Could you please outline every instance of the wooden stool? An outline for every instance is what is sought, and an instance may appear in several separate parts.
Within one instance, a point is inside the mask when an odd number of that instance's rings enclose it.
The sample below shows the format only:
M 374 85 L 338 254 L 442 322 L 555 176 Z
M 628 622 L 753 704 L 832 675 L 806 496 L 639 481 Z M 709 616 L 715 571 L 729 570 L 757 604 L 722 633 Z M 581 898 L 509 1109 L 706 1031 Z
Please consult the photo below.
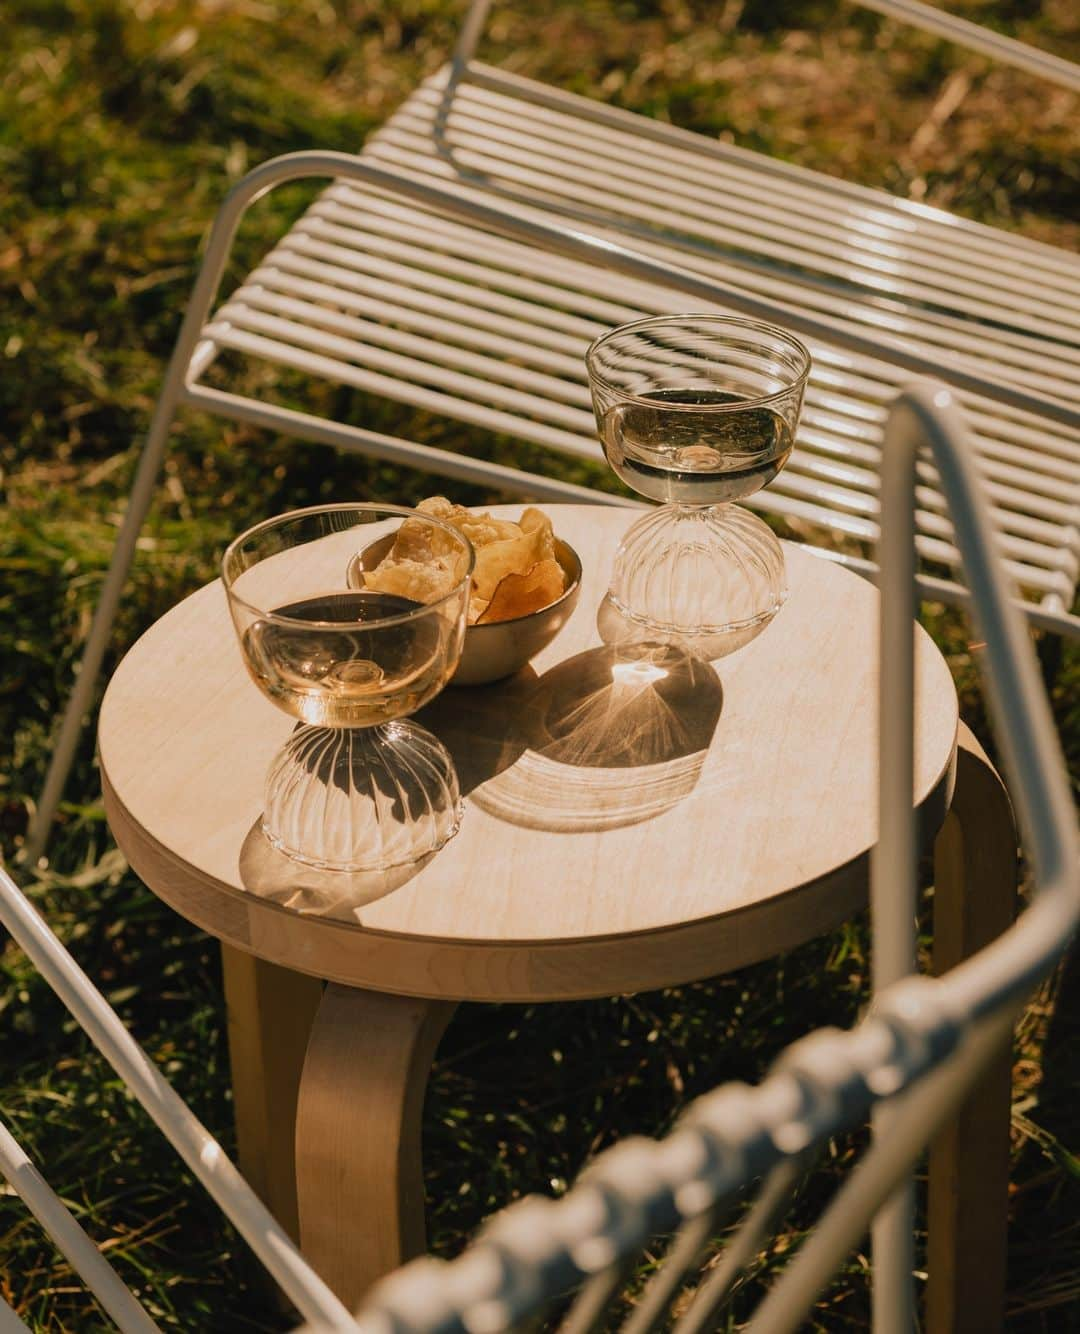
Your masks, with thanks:
M 124 659 L 108 688 L 100 720 L 100 752 L 109 824 L 135 870 L 164 901 L 223 942 L 241 1166 L 331 1285 L 352 1304 L 373 1280 L 424 1247 L 420 1128 L 424 1086 L 434 1049 L 457 1001 L 543 1001 L 626 993 L 707 978 L 794 947 L 866 905 L 868 853 L 876 837 L 876 589 L 799 546 L 786 546 L 791 597 L 761 637 L 713 666 L 694 662 L 626 663 L 600 644 L 595 621 L 619 538 L 634 514 L 604 507 L 550 506 L 556 533 L 577 548 L 585 567 L 582 594 L 572 621 L 530 668 L 497 687 L 446 690 L 421 717 L 453 751 L 468 804 L 460 834 L 422 869 L 379 879 L 312 872 L 274 853 L 258 830 L 266 766 L 293 726 L 247 679 L 219 582 L 201 589 L 152 626 Z M 1015 837 L 1009 803 L 996 776 L 962 725 L 948 668 L 931 640 L 919 633 L 916 802 L 928 846 L 939 828 L 936 887 L 940 965 L 948 966 L 1008 925 L 1015 891 Z M 933 1311 L 992 1307 L 1004 1260 L 1004 1214 L 1008 1167 L 1008 1062 L 965 1111 L 965 1132 L 938 1146 L 931 1190 Z M 952 1265 L 962 1242 L 967 1268 Z

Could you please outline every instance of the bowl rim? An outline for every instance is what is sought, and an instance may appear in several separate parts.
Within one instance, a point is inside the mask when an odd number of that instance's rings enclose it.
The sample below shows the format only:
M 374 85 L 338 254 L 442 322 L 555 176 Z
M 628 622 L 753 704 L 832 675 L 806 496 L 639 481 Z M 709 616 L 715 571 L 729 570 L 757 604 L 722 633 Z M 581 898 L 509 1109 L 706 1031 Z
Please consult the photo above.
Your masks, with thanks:
M 376 513 L 389 517 L 416 518 L 427 522 L 449 533 L 466 547 L 467 567 L 464 574 L 447 593 L 429 603 L 422 603 L 407 611 L 363 622 L 366 630 L 407 623 L 436 610 L 468 588 L 475 566 L 475 550 L 469 540 L 449 523 L 410 507 L 374 502 L 339 502 L 291 510 L 265 519 L 243 531 L 230 542 L 220 560 L 221 580 L 229 602 L 237 604 L 263 621 L 312 630 L 340 630 L 351 623 L 339 620 L 331 621 L 304 620 L 261 608 L 235 592 L 235 581 L 249 566 L 235 575 L 228 574 L 228 563 L 242 543 L 279 524 L 320 514 L 349 512 Z

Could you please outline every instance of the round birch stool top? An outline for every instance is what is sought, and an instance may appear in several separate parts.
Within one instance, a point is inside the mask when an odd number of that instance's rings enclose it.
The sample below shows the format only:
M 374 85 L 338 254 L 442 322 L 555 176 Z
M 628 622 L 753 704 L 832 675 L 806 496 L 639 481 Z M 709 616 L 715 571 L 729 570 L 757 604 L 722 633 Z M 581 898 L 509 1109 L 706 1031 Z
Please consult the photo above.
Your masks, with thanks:
M 459 835 L 424 865 L 366 878 L 305 868 L 273 851 L 258 829 L 268 762 L 296 724 L 266 700 L 245 673 L 220 581 L 198 590 L 147 630 L 120 664 L 106 692 L 98 730 L 108 823 L 134 868 L 159 897 L 220 940 L 287 968 L 358 987 L 426 998 L 517 1001 L 611 995 L 709 977 L 783 951 L 835 925 L 866 902 L 868 855 L 876 836 L 877 590 L 862 579 L 796 545 L 785 544 L 790 597 L 760 637 L 710 666 L 672 651 L 633 659 L 603 646 L 596 623 L 616 547 L 635 512 L 600 506 L 547 506 L 556 530 L 582 557 L 582 594 L 569 625 L 521 674 L 495 686 L 448 689 L 417 717 L 440 736 L 455 758 L 467 807 Z M 927 837 L 941 824 L 950 798 L 958 720 L 956 692 L 942 656 L 922 630 L 917 632 L 916 806 Z M 501 506 L 494 512 L 516 518 L 520 506 Z

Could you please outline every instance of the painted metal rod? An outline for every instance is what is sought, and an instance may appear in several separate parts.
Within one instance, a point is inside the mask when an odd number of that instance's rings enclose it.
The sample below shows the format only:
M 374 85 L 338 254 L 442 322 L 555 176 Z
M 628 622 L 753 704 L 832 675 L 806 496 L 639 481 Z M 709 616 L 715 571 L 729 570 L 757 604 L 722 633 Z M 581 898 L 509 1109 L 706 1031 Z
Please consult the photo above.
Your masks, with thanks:
M 160 1328 L 151 1318 L 25 1153 L 6 1126 L 0 1121 L 0 1174 L 11 1186 L 120 1329 L 125 1334 L 160 1334 Z M 0 1317 L 0 1334 L 4 1329 L 4 1321 Z M 15 1328 L 25 1328 L 20 1320 Z
M 759 1196 L 738 1230 L 725 1248 L 717 1265 L 704 1279 L 686 1312 L 675 1324 L 673 1334 L 707 1334 L 718 1327 L 718 1316 L 739 1274 L 744 1271 L 790 1206 L 796 1187 L 806 1167 L 806 1161 L 799 1156 L 784 1160 L 774 1167 L 763 1185 Z
M 1074 91 L 1080 91 L 1080 67 L 1062 58 L 916 0 L 852 0 L 857 4 L 954 42 L 971 50 L 1024 70 Z
M 590 1276 L 581 1287 L 569 1310 L 557 1329 L 557 1334 L 592 1334 L 600 1328 L 610 1303 L 614 1299 L 627 1275 L 629 1267 L 625 1260 L 616 1260 L 602 1270 Z
M 914 657 L 912 631 L 916 616 L 915 569 L 915 457 L 902 452 L 905 441 L 897 433 L 910 431 L 906 415 L 894 408 L 885 427 L 882 470 L 891 469 L 887 521 L 883 512 L 878 554 L 883 570 L 889 571 L 888 588 L 883 584 L 883 600 L 890 599 L 879 619 L 879 693 L 878 840 L 871 854 L 871 884 L 872 978 L 874 995 L 916 971 L 916 884 L 917 838 L 912 796 L 914 781 Z M 915 1327 L 913 1273 L 915 1266 L 915 1185 L 909 1180 L 884 1204 L 873 1225 L 872 1334 L 911 1334 Z M 889 1139 L 901 1112 L 887 1104 L 877 1107 L 871 1120 L 876 1140 Z
M 0 1334 L 30 1334 L 30 1327 L 25 1324 L 4 1299 L 0 1296 Z
M 420 444 L 358 427 L 349 426 L 199 384 L 185 391 L 184 402 L 223 417 L 274 431 L 286 431 L 301 438 L 397 463 L 428 473 L 552 502 L 585 503 L 635 509 L 647 508 L 645 502 L 526 472 L 522 470 Z
M 466 14 L 452 58 L 452 79 L 455 79 L 473 57 L 478 43 L 482 35 L 493 0 L 473 0 Z
M 669 1247 L 661 1263 L 652 1275 L 622 1327 L 619 1334 L 649 1334 L 666 1321 L 669 1307 L 685 1280 L 687 1272 L 698 1263 L 707 1244 L 716 1229 L 720 1210 L 714 1207 L 684 1223 Z
M 945 981 L 954 1001 L 978 1019 L 1009 999 L 1022 996 L 1046 971 L 1075 927 L 1080 909 L 1080 844 L 1063 755 L 1030 642 L 999 558 L 988 504 L 982 493 L 971 449 L 965 445 L 966 428 L 953 395 L 941 385 L 923 384 L 908 387 L 894 405 L 882 467 L 882 529 L 898 522 L 903 533 L 911 531 L 899 508 L 910 500 L 910 479 L 919 447 L 928 445 L 940 475 L 964 565 L 974 619 L 985 643 L 986 687 L 1014 801 L 1042 890 L 1015 928 L 951 971 Z M 884 643 L 911 651 L 912 621 L 900 622 L 909 613 L 910 562 L 881 567 L 882 615 L 893 622 Z M 910 711 L 906 728 L 896 720 L 883 730 L 881 761 L 882 784 L 908 763 L 901 752 L 909 753 L 913 742 Z M 890 826 L 897 862 L 910 870 L 910 829 L 906 822 Z M 911 703 L 885 696 L 883 682 L 881 714 Z M 884 893 L 902 894 L 903 885 L 898 876 Z M 900 801 L 900 784 L 894 784 L 893 799 Z
M 883 989 L 915 970 L 916 825 L 911 800 L 914 765 L 914 505 L 916 451 L 928 439 L 956 520 L 958 542 L 963 552 L 977 616 L 993 622 L 991 690 L 997 693 L 998 719 L 1018 719 L 1021 693 L 1026 715 L 1048 715 L 1044 696 L 1035 679 L 1032 657 L 1015 642 L 1016 617 L 995 618 L 996 609 L 1009 607 L 1008 590 L 992 559 L 984 559 L 992 541 L 988 508 L 971 476 L 966 427 L 950 392 L 932 385 L 919 385 L 905 391 L 895 405 L 886 428 L 882 464 L 882 614 L 880 626 L 880 688 L 879 838 L 872 857 L 871 907 L 875 992 Z M 914 1266 L 914 1193 L 910 1182 L 893 1196 L 879 1214 L 873 1229 L 875 1334 L 910 1334 L 915 1320 L 912 1274 Z M 885 1105 L 874 1118 L 875 1136 L 880 1143 L 898 1134 L 900 1111 Z M 1028 771 L 1040 768 L 1035 753 L 1018 754 L 1014 743 L 1012 761 Z M 1021 779 L 1017 799 L 1030 806 L 1031 799 Z M 1002 729 L 1006 743 L 1020 730 L 1007 724 Z M 1054 838 L 1043 826 L 1043 850 Z M 1056 812 L 1068 828 L 1064 809 L 1059 801 Z
M 174 353 L 140 459 L 124 516 L 71 693 L 52 752 L 42 792 L 33 812 L 21 859 L 33 867 L 42 856 L 74 759 L 85 720 L 93 702 L 94 690 L 140 532 L 152 501 L 184 369 Z
M 210 1134 L 148 1058 L 97 989 L 64 948 L 10 876 L 0 866 L 0 921 L 124 1082 L 303 1316 L 321 1322 L 330 1330 L 353 1331 L 353 1323 L 347 1311 L 320 1278 L 311 1270 L 287 1234 L 271 1215 Z
M 962 1100 L 986 1064 L 999 1049 L 1014 1020 L 1011 1007 L 967 1038 L 960 1050 L 898 1100 L 892 1135 L 875 1141 L 814 1228 L 811 1235 L 759 1307 L 749 1325 L 748 1334 L 792 1334 L 802 1327 L 808 1310 L 848 1254 L 860 1242 L 876 1210 L 910 1170 L 930 1138 Z M 910 1334 L 915 1326 L 907 1326 L 904 1334 Z M 875 1291 L 875 1313 L 880 1299 Z
M 937 35 L 966 48 L 994 58 L 1075 91 L 1080 90 L 1080 68 L 1066 60 L 915 0 L 852 0 L 857 4 Z M 453 59 L 453 71 L 462 70 L 473 57 L 493 0 L 474 0 L 466 16 Z

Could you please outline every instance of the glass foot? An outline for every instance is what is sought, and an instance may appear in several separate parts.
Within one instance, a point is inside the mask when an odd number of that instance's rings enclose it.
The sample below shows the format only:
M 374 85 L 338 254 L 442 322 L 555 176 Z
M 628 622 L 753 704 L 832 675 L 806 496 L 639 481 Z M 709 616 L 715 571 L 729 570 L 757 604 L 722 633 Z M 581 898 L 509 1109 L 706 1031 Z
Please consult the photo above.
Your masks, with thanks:
M 353 872 L 380 871 L 417 862 L 441 848 L 459 829 L 462 810 L 458 781 L 450 753 L 432 733 L 412 721 L 400 720 L 369 728 L 328 728 L 309 725 L 298 727 L 274 759 L 267 774 L 262 830 L 272 846 L 299 862 L 322 869 Z
M 722 656 L 760 633 L 784 603 L 787 593 L 783 550 L 775 535 L 762 520 L 743 508 L 728 504 L 713 506 L 668 505 L 649 512 L 630 527 L 618 551 L 606 605 L 608 628 L 600 629 L 608 643 L 652 636 L 661 641 L 677 641 L 710 657 Z

